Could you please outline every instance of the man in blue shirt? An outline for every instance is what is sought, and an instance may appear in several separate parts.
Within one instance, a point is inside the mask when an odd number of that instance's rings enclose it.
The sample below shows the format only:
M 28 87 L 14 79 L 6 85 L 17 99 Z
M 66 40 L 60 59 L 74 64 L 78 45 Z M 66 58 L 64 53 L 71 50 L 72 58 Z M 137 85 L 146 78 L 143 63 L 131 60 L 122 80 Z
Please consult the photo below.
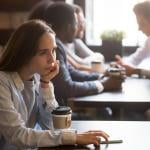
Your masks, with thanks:
M 45 21 L 51 25 L 56 34 L 56 41 L 57 45 L 56 54 L 57 58 L 60 62 L 59 74 L 52 80 L 55 90 L 55 95 L 59 105 L 67 105 L 67 99 L 70 97 L 74 97 L 88 95 L 101 93 L 102 91 L 109 90 L 114 90 L 119 89 L 121 88 L 122 78 L 113 78 L 111 77 L 101 78 L 102 74 L 96 73 L 91 73 L 91 74 L 80 71 L 75 69 L 71 66 L 67 64 L 65 47 L 63 43 L 68 43 L 73 41 L 76 35 L 77 25 L 77 17 L 74 8 L 70 5 L 65 3 L 59 2 L 58 2 L 51 5 L 46 9 L 44 17 Z

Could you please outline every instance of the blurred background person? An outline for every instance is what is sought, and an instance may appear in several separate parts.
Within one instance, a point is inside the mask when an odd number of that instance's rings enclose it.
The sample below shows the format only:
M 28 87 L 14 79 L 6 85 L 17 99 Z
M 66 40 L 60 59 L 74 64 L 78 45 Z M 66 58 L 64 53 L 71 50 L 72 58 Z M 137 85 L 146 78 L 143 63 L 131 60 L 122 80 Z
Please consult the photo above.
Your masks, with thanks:
M 95 94 L 99 93 L 103 91 L 102 89 L 107 90 L 114 90 L 120 88 L 121 84 L 121 80 L 118 79 L 116 80 L 108 77 L 108 79 L 103 82 L 100 78 L 101 74 L 97 73 L 86 73 L 75 69 L 71 66 L 67 64 L 66 57 L 66 50 L 63 43 L 68 43 L 73 41 L 74 40 L 77 26 L 77 21 L 76 14 L 73 7 L 70 5 L 66 3 L 61 2 L 57 2 L 49 6 L 46 11 L 44 17 L 46 22 L 52 25 L 52 27 L 56 34 L 56 42 L 57 46 L 56 55 L 57 58 L 60 62 L 60 69 L 59 74 L 55 77 L 53 81 L 55 88 L 56 97 L 58 97 L 58 100 L 63 98 L 66 99 L 70 97 L 88 95 Z M 112 82 L 114 82 L 114 85 L 112 85 Z
M 138 66 L 146 59 L 148 59 L 148 62 L 150 62 L 150 1 L 146 1 L 139 3 L 134 6 L 133 10 L 135 14 L 137 21 L 138 27 L 139 25 L 139 30 L 143 32 L 147 37 L 147 39 L 143 47 L 137 49 L 136 52 L 135 52 L 127 58 L 126 59 L 122 59 L 119 55 L 116 55 L 116 59 L 118 64 L 124 67 L 126 70 L 127 75 L 137 74 L 141 77 L 143 76 L 150 77 L 150 67 L 147 71 L 147 69 L 140 69 Z M 147 65 L 149 64 L 145 64 Z M 144 66 L 146 67 L 148 66 Z
M 83 38 L 84 34 L 85 27 L 84 23 L 85 21 L 82 9 L 81 7 L 77 5 L 73 5 L 77 14 L 78 25 L 76 33 L 77 38 L 71 44 L 69 43 L 64 43 L 66 47 L 67 56 L 67 60 L 74 68 L 85 71 L 92 72 L 101 72 L 101 70 L 100 69 L 96 69 L 91 65 L 91 61 L 95 61 L 99 62 L 100 66 L 97 68 L 104 68 L 103 65 L 104 59 L 103 55 L 99 53 L 95 53 L 86 46 L 81 39 Z M 53 1 L 46 0 L 38 3 L 32 7 L 30 13 L 28 17 L 28 19 L 44 19 L 43 17 L 45 12 L 49 5 L 50 5 L 55 2 Z M 86 59 L 88 60 L 85 60 Z M 85 62 L 87 63 L 84 63 Z M 102 70 L 103 72 L 103 69 Z
M 94 52 L 90 49 L 87 46 L 82 40 L 84 36 L 85 30 L 85 23 L 86 23 L 83 12 L 82 8 L 79 6 L 74 4 L 73 6 L 75 10 L 75 12 L 77 16 L 77 25 L 76 36 L 72 43 L 64 43 L 64 44 L 66 47 L 67 59 L 70 64 L 75 68 L 80 70 L 91 71 L 89 72 L 98 71 L 93 69 L 91 63 L 93 61 L 95 61 L 99 62 L 104 63 L 104 56 L 100 53 L 96 53 Z
M 45 12 L 46 10 L 49 6 L 50 5 L 54 3 L 52 0 L 44 0 L 42 1 L 41 1 L 33 6 L 30 11 L 28 18 L 29 20 L 34 19 L 41 19 L 42 21 Z
M 121 86 L 123 81 L 122 77 L 116 78 L 111 77 L 107 77 L 101 78 L 104 74 L 96 73 L 89 73 L 77 70 L 67 63 L 66 52 L 66 46 L 63 44 L 66 43 L 73 42 L 74 39 L 76 34 L 77 22 L 77 17 L 73 6 L 66 3 L 61 2 L 57 2 L 49 6 L 46 11 L 44 16 L 45 20 L 47 23 L 52 25 L 52 27 L 56 34 L 56 41 L 57 47 L 56 52 L 56 56 L 60 63 L 59 73 L 52 81 L 54 85 L 55 91 L 55 95 L 59 105 L 68 105 L 68 99 L 72 97 L 91 95 L 100 93 L 104 91 L 115 90 L 121 89 Z M 108 111 L 104 109 L 100 109 L 102 110 L 100 114 L 105 116 L 104 118 L 110 117 L 111 115 Z

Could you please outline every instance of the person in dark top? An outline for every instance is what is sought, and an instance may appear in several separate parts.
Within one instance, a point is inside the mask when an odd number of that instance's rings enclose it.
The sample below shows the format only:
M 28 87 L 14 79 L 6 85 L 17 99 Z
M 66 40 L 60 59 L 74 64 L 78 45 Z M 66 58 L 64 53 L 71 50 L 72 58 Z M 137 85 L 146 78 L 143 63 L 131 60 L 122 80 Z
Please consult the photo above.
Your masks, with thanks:
M 52 29 L 55 31 L 56 35 L 56 42 L 57 46 L 56 53 L 57 58 L 60 62 L 59 74 L 52 80 L 55 90 L 55 95 L 59 105 L 67 105 L 67 99 L 71 97 L 83 96 L 88 95 L 101 93 L 101 92 L 109 90 L 117 90 L 121 88 L 122 78 L 117 78 L 107 77 L 101 78 L 102 74 L 96 73 L 91 73 L 91 74 L 80 71 L 75 69 L 71 66 L 67 64 L 65 47 L 63 43 L 67 43 L 73 41 L 76 35 L 77 21 L 77 17 L 75 12 L 74 7 L 69 4 L 62 2 L 56 2 L 56 3 L 49 5 L 47 9 L 45 11 L 43 18 L 48 24 L 51 24 Z
M 28 20 L 37 19 L 44 20 L 41 18 L 43 18 L 45 11 L 48 7 L 50 5 L 54 3 L 54 1 L 50 0 L 44 0 L 39 2 L 34 5 L 33 6 L 30 11 L 29 15 L 28 16 Z

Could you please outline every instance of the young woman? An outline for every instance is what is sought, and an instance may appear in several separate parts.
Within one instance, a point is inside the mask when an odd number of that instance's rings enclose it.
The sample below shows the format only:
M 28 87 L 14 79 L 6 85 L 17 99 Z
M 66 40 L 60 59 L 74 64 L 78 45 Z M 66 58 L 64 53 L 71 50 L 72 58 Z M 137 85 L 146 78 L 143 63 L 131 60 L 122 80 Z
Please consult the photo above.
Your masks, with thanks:
M 105 138 L 107 140 L 108 136 L 105 132 L 101 131 L 93 131 L 77 134 L 74 132 L 68 131 L 66 130 L 56 134 L 56 132 L 50 129 L 50 116 L 52 109 L 58 106 L 53 93 L 53 86 L 50 80 L 59 73 L 59 63 L 56 59 L 55 52 L 56 45 L 55 40 L 55 34 L 51 28 L 43 22 L 38 20 L 31 20 L 21 25 L 15 32 L 10 39 L 4 51 L 0 60 L 0 144 L 2 150 L 12 150 L 31 148 L 50 146 L 55 146 L 65 144 L 99 144 L 98 136 Z M 35 126 L 37 122 L 43 130 L 36 130 Z

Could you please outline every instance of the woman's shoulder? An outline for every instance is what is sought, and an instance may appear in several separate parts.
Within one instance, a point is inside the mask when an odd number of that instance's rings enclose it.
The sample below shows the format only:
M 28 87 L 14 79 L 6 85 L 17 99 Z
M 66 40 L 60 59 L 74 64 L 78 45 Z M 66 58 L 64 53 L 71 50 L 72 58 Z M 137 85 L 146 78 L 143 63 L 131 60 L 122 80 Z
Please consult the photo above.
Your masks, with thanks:
M 8 78 L 8 73 L 4 71 L 0 71 L 0 80 L 2 80 Z
M 10 86 L 11 88 L 14 87 L 20 90 L 22 90 L 24 87 L 23 81 L 21 79 L 18 73 L 16 72 L 12 72 L 0 71 L 0 86 L 3 87 L 1 86 L 9 88 Z
M 0 72 L 0 91 L 1 93 L 4 89 L 6 89 L 4 90 L 9 89 L 11 81 L 9 80 L 11 80 L 10 76 L 7 72 L 1 71 Z
M 8 85 L 8 86 L 13 83 L 13 79 L 14 81 L 13 76 L 14 75 L 17 73 L 12 72 L 0 71 L 0 84 Z M 14 78 L 17 78 L 17 76 L 14 76 Z
M 4 71 L 0 71 L 0 83 L 7 83 L 11 80 L 10 75 L 10 73 Z

